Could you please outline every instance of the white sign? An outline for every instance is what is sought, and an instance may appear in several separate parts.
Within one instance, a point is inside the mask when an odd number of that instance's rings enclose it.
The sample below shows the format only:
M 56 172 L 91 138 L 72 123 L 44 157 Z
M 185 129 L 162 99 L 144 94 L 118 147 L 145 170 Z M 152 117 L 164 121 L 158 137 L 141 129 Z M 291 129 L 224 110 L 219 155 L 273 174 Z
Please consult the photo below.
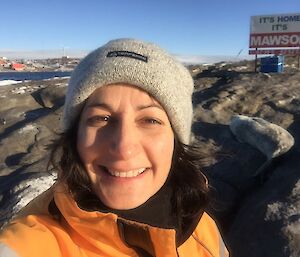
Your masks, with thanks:
M 293 14 L 281 14 L 275 15 L 253 16 L 251 17 L 250 38 L 249 48 L 258 48 L 281 47 L 300 47 L 300 13 L 295 13 Z

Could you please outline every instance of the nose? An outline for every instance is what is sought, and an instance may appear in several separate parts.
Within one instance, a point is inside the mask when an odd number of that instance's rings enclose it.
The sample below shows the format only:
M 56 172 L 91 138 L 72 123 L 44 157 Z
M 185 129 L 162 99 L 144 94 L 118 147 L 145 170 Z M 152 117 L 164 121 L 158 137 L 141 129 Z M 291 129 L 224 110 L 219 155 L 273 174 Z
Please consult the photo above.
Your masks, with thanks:
M 112 130 L 111 139 L 111 143 L 109 151 L 110 153 L 111 154 L 117 158 L 124 160 L 127 160 L 135 156 L 139 153 L 140 147 L 138 137 L 138 132 L 136 127 L 134 123 L 129 121 L 119 121 Z

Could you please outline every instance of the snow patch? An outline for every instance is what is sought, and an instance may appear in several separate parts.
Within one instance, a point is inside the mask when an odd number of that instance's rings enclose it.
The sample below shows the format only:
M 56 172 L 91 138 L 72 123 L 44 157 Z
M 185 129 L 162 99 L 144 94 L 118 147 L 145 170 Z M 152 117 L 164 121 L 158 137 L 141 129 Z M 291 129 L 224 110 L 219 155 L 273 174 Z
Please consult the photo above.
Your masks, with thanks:
M 62 79 L 69 79 L 70 77 L 71 76 L 67 76 L 59 77 L 61 76 L 56 76 L 54 77 L 49 78 L 45 79 L 42 79 L 42 81 L 48 81 Z
M 3 80 L 1 81 L 0 82 L 0 86 L 4 86 L 11 85 L 21 83 L 24 81 L 9 80 Z
M 11 92 L 17 94 L 22 94 L 26 93 L 27 86 L 26 88 L 26 86 L 22 86 L 18 88 L 12 90 Z
M 18 133 L 21 134 L 25 133 L 29 131 L 36 130 L 34 129 L 38 130 L 39 129 L 35 126 L 31 124 L 29 124 L 24 127 L 20 129 L 19 129 Z
M 17 202 L 12 208 L 12 216 L 16 214 L 18 212 L 24 207 L 32 200 L 52 186 L 56 180 L 56 175 L 52 175 L 50 174 L 47 176 L 45 176 L 28 180 L 21 183 L 18 186 L 14 187 L 13 192 L 15 196 L 16 194 L 17 200 L 16 198 Z
M 250 67 L 246 66 L 240 66 L 235 69 L 239 71 L 243 70 L 246 70 Z
M 22 86 L 18 88 L 13 88 L 15 89 L 11 90 L 12 93 L 19 94 L 30 93 L 34 91 L 36 91 L 34 90 L 38 87 L 24 86 Z

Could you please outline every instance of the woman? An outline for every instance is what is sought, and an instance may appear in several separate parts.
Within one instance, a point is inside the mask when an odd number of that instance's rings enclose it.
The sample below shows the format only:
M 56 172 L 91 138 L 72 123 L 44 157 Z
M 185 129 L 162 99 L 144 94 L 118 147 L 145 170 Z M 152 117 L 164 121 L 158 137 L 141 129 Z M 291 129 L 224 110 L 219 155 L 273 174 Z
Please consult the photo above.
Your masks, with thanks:
M 43 256 L 178 256 L 228 256 L 214 221 L 203 210 L 208 201 L 208 187 L 206 179 L 199 169 L 199 156 L 189 144 L 191 130 L 193 81 L 189 73 L 184 67 L 156 45 L 132 39 L 118 39 L 107 43 L 84 58 L 72 74 L 67 91 L 64 112 L 64 132 L 54 147 L 51 157 L 51 163 L 58 171 L 58 180 L 55 185 L 28 205 L 14 222 L 7 226 L 0 236 L 0 256 L 38 257 Z

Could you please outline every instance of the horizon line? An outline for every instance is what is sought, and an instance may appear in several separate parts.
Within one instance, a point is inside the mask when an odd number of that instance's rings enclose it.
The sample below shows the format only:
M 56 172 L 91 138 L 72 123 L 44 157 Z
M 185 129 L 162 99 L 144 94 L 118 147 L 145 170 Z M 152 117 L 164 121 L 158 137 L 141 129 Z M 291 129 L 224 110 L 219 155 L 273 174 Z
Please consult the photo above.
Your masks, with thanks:
M 64 57 L 62 56 L 67 56 L 71 58 L 78 58 L 80 59 L 86 56 L 92 50 L 75 49 L 71 50 L 71 49 L 67 50 L 51 49 L 29 50 L 24 50 L 20 49 L 16 50 L 10 49 L 0 49 L 0 57 L 5 57 L 11 60 L 30 59 L 56 59 Z M 170 54 L 183 63 L 191 64 L 214 63 L 224 61 L 237 61 L 253 59 L 253 56 L 247 55 L 233 56 L 235 55 L 209 55 L 187 54 Z

